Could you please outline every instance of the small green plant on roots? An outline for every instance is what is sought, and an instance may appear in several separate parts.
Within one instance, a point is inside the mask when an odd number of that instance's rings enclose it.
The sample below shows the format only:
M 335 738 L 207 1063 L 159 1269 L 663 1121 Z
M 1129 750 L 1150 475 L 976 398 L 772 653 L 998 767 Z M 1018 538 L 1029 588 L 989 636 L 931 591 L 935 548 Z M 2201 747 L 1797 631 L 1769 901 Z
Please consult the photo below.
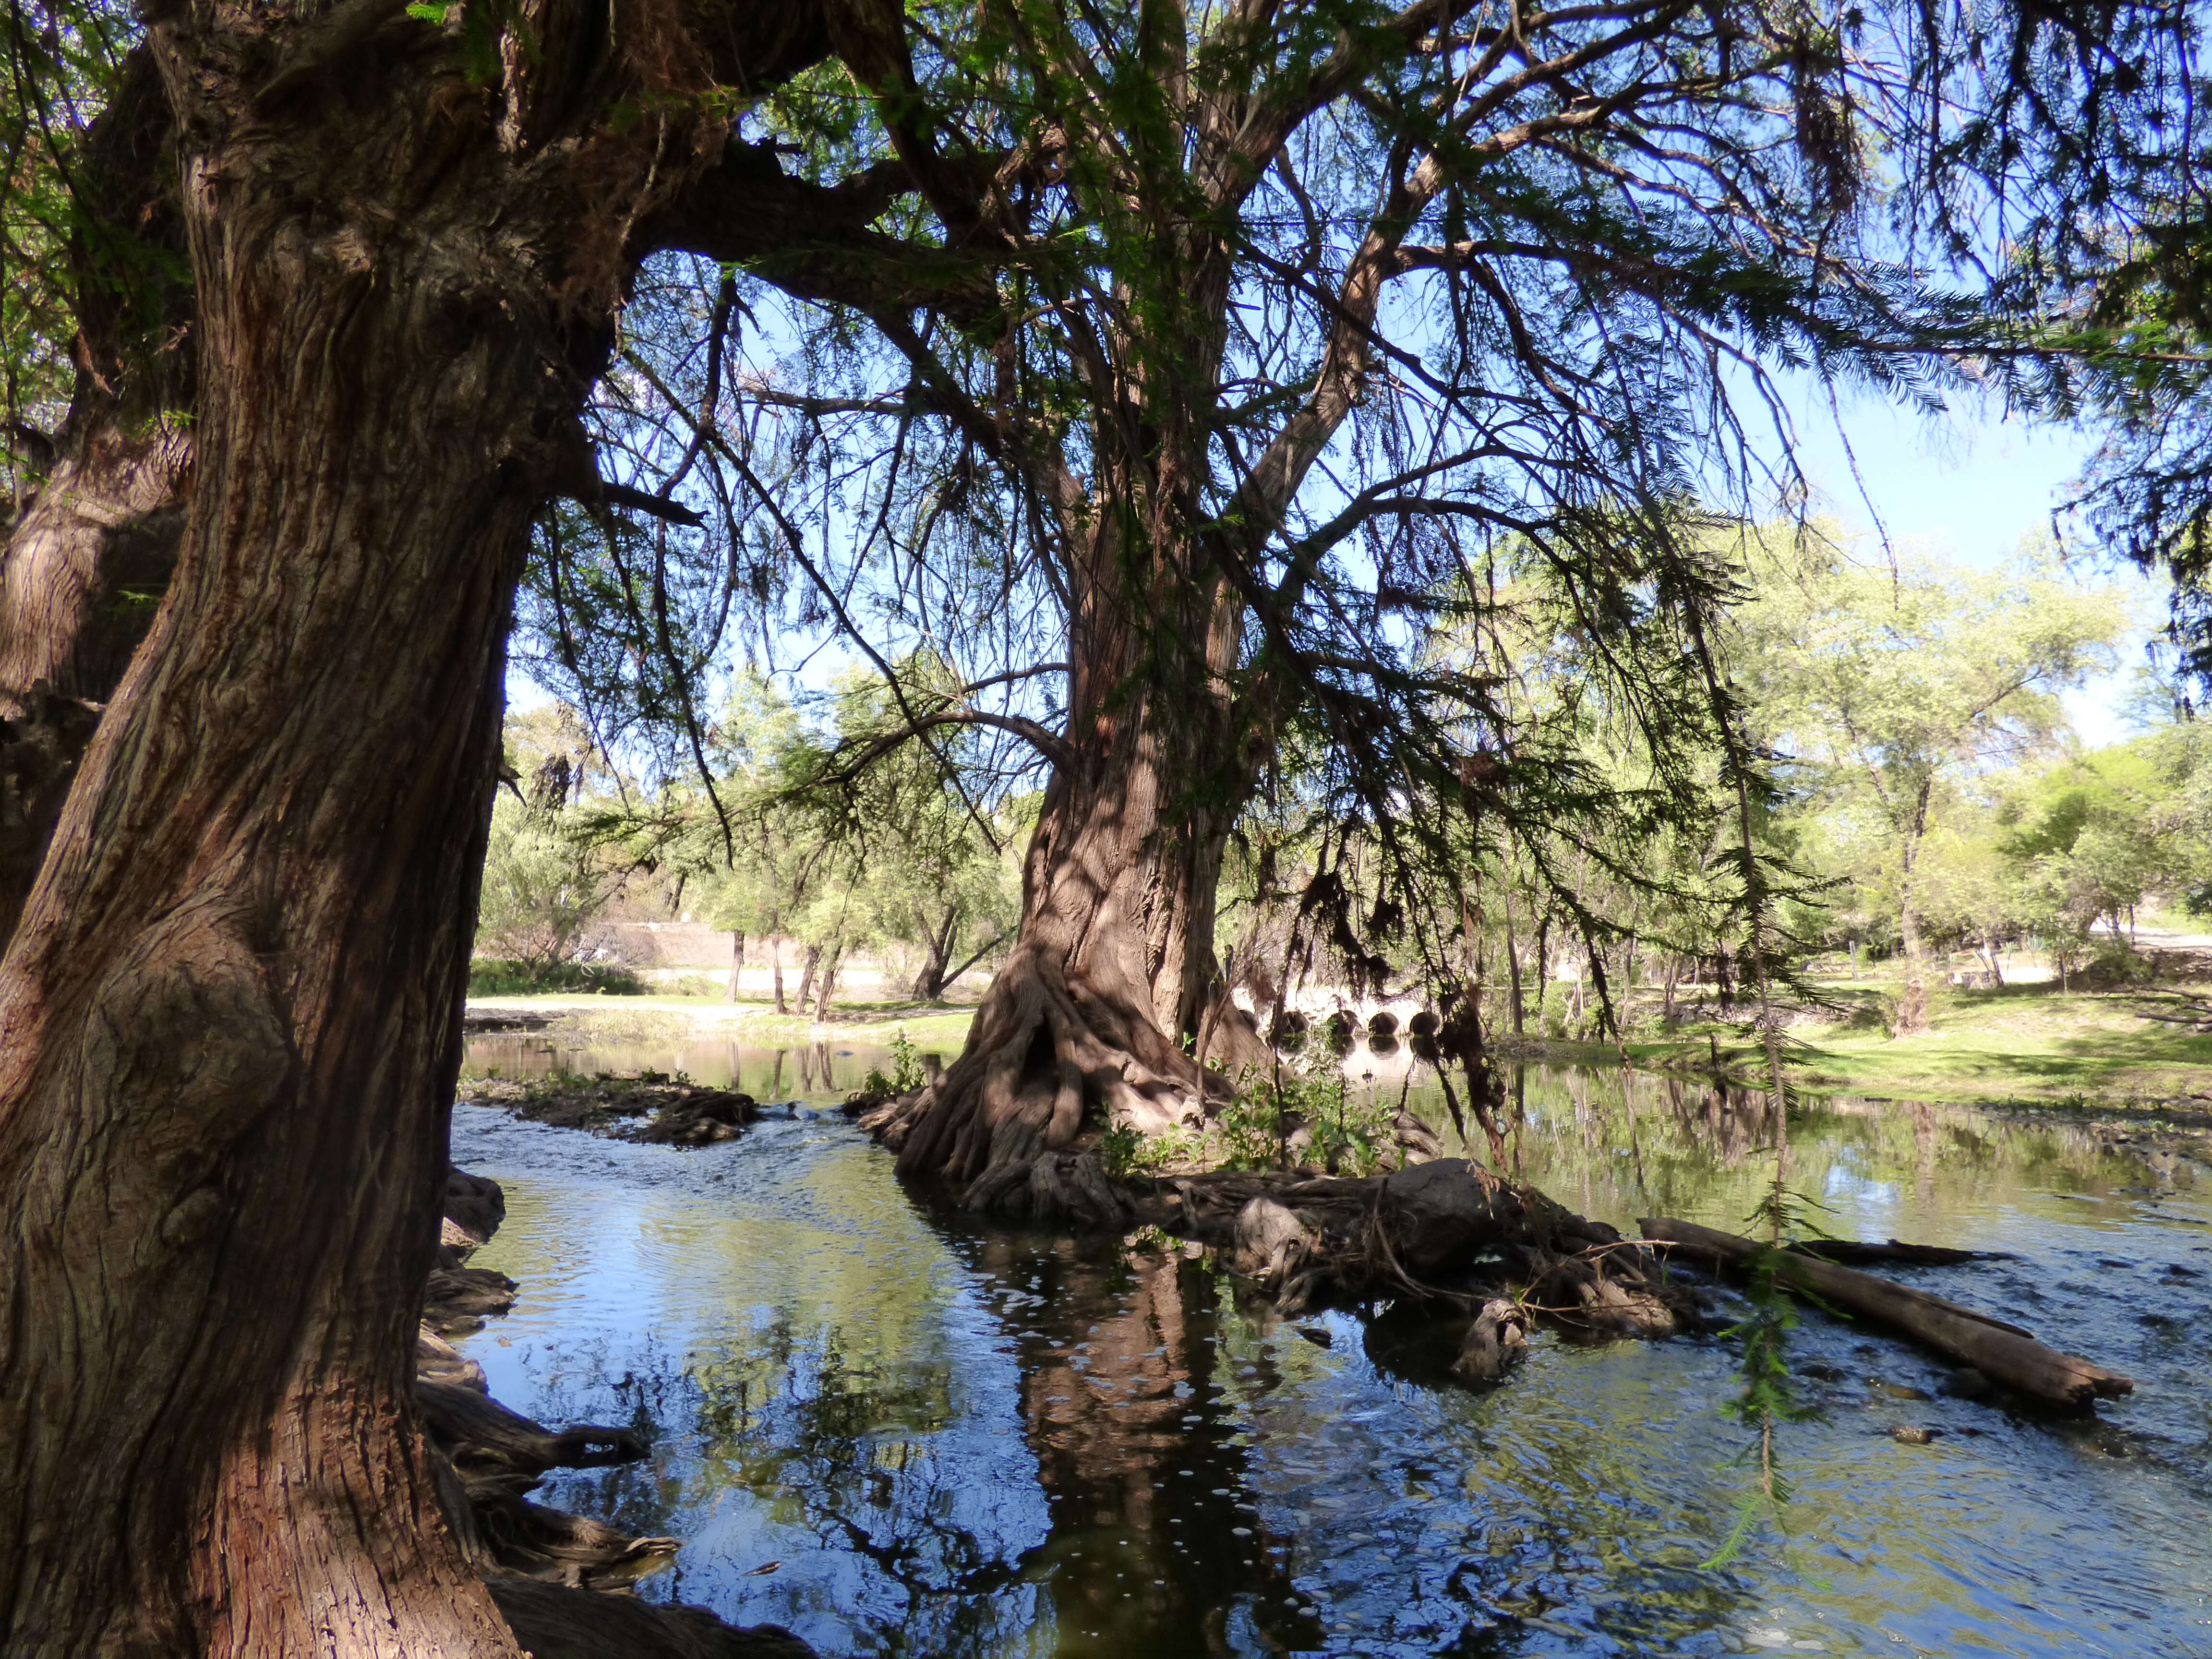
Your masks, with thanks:
M 881 1099 L 908 1094 L 920 1088 L 926 1079 L 926 1071 L 918 1052 L 902 1026 L 894 1030 L 890 1045 L 891 1066 L 889 1075 L 879 1068 L 872 1068 L 864 1078 L 860 1091 L 864 1096 Z
M 1363 1176 L 1377 1172 L 1393 1144 L 1396 1109 L 1386 1097 L 1370 1090 L 1357 1103 L 1350 1098 L 1348 1083 L 1340 1068 L 1332 1067 L 1333 1078 L 1301 1079 L 1309 1103 L 1301 1107 L 1310 1120 L 1316 1153 L 1329 1173 Z
M 1370 1174 L 1380 1167 L 1391 1141 L 1395 1110 L 1389 1103 L 1373 1096 L 1354 1102 L 1340 1068 L 1324 1054 L 1318 1073 L 1301 1065 L 1279 1065 L 1267 1074 L 1249 1070 L 1236 1097 L 1219 1115 L 1213 1126 L 1227 1167 L 1243 1169 L 1280 1168 L 1291 1164 L 1292 1138 L 1303 1130 L 1307 1141 L 1299 1147 L 1334 1173 Z
M 1102 1170 L 1109 1179 L 1117 1181 L 1127 1180 L 1136 1175 L 1140 1168 L 1146 1138 L 1134 1128 L 1123 1124 L 1108 1127 L 1102 1134 L 1097 1144 L 1097 1153 Z
M 1217 1116 L 1212 1127 L 1222 1152 L 1222 1163 L 1227 1168 L 1256 1170 L 1279 1167 L 1288 1163 L 1290 1093 L 1284 1088 L 1284 1073 L 1279 1066 L 1272 1076 L 1248 1067 L 1234 1097 Z

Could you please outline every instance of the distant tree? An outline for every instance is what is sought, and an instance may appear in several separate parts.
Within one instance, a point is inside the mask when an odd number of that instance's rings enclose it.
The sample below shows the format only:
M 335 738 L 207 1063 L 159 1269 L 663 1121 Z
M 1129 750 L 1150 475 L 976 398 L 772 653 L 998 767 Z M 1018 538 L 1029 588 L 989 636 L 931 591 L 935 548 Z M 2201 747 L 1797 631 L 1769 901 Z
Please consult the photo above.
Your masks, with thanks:
M 580 831 L 569 813 L 503 797 L 495 805 L 488 842 L 477 935 L 477 953 L 514 962 L 538 975 L 578 960 L 620 884 L 621 872 L 611 869 L 603 851 Z
M 1943 791 L 2048 751 L 2065 726 L 2057 694 L 2106 662 L 2127 619 L 2112 598 L 2068 579 L 2043 559 L 2025 556 L 2002 568 L 1979 572 L 1922 558 L 1893 568 L 1859 562 L 1820 538 L 1771 537 L 1762 554 L 1756 601 L 1746 610 L 1739 667 L 1759 730 L 1777 753 L 1779 777 L 1823 811 L 1856 814 L 1879 835 L 1862 879 L 1880 878 L 1891 892 L 1909 975 L 1901 1022 L 1908 1030 L 1924 1024 L 1926 955 L 1923 855 Z

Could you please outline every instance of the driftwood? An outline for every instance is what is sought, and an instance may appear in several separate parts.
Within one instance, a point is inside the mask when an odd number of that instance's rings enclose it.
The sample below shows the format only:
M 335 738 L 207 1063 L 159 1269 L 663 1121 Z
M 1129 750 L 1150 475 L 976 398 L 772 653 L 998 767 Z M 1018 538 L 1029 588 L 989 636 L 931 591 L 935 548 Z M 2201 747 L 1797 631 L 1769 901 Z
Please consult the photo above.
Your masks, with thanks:
M 603 1595 L 527 1577 L 495 1576 L 486 1580 L 491 1595 L 526 1653 L 541 1659 L 813 1659 L 813 1650 L 780 1626 L 732 1627 L 702 1609 L 682 1605 L 654 1605 L 625 1595 Z
M 1957 1265 L 1981 1260 L 2005 1259 L 2003 1253 L 1975 1251 L 1903 1243 L 1893 1238 L 1883 1243 L 1824 1239 L 1803 1240 L 1786 1247 L 1790 1253 L 1816 1257 L 1822 1260 L 1848 1265 L 1881 1261 L 1938 1266 Z
M 1917 1290 L 1819 1259 L 1782 1252 L 1775 1257 L 1777 1281 L 1810 1293 L 1839 1310 L 1892 1325 L 2005 1388 L 2048 1403 L 2078 1409 L 2132 1392 L 2133 1381 L 2045 1346 L 2023 1328 Z M 1730 1267 L 1744 1267 L 1765 1248 L 1753 1240 L 1680 1220 L 1647 1218 L 1639 1223 L 1646 1239 Z

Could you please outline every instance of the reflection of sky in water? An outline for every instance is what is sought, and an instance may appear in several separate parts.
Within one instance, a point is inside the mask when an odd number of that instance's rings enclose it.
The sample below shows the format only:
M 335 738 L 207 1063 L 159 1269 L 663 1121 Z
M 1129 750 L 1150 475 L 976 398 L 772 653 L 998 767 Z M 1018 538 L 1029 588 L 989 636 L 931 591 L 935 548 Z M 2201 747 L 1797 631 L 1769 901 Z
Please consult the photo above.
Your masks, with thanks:
M 2142 1391 L 2094 1424 L 2030 1422 L 1960 1400 L 1901 1401 L 1868 1383 L 1937 1391 L 1943 1371 L 1913 1351 L 1808 1315 L 1795 1349 L 1829 1419 L 1784 1430 L 1792 1536 L 1761 1530 L 1734 1567 L 1705 1570 L 1748 1485 L 1741 1431 L 1716 1412 L 1735 1387 L 1732 1352 L 1716 1340 L 1580 1349 L 1545 1337 L 1507 1386 L 1481 1396 L 1440 1386 L 1433 1328 L 1323 1316 L 1324 1348 L 1192 1264 L 1132 1266 L 1062 1241 L 932 1225 L 902 1198 L 884 1157 L 835 1120 L 763 1124 L 734 1144 L 695 1152 L 621 1145 L 459 1109 L 455 1158 L 507 1183 L 509 1223 L 480 1259 L 522 1281 L 517 1310 L 466 1342 L 502 1400 L 547 1419 L 640 1420 L 659 1437 L 649 1463 L 556 1475 L 546 1500 L 687 1540 L 675 1571 L 646 1586 L 744 1620 L 787 1623 L 828 1653 L 1104 1656 L 1237 1653 L 1692 1655 L 1772 1652 L 2161 1656 L 2210 1652 L 2207 1401 L 2200 1336 L 2212 1311 L 2211 1208 L 2187 1164 L 2154 1170 L 2080 1132 L 1911 1106 L 1832 1109 L 1813 1103 L 1791 1126 L 1796 1185 L 1822 1195 L 1829 1231 L 2011 1249 L 2020 1260 L 1900 1272 L 2136 1376 Z M 1617 1079 L 1532 1073 L 1524 1081 L 1524 1170 L 1565 1203 L 1622 1224 L 1654 1212 L 1734 1225 L 1771 1172 L 1753 1105 L 1639 1079 L 1632 1111 Z M 1935 1446 L 1899 1446 L 1886 1433 L 1899 1422 L 1942 1429 Z

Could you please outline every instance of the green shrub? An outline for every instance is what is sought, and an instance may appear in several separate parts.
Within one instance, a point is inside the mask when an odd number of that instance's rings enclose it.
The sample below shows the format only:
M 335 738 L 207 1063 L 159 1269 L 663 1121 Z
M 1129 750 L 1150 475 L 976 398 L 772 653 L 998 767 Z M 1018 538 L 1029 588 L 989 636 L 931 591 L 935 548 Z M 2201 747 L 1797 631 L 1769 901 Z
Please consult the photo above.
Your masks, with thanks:
M 647 988 L 630 969 L 617 963 L 560 963 L 538 968 L 511 959 L 479 958 L 471 963 L 469 995 L 480 996 L 565 994 L 642 994 Z
M 884 1099 L 910 1093 L 921 1086 L 927 1074 L 920 1056 L 902 1025 L 893 1032 L 890 1046 L 891 1071 L 888 1075 L 881 1070 L 872 1068 L 864 1079 L 858 1093 L 869 1098 Z
M 1116 1126 L 1107 1128 L 1100 1137 L 1097 1151 L 1101 1167 L 1109 1180 L 1127 1180 L 1139 1170 L 1146 1139 L 1133 1127 Z

